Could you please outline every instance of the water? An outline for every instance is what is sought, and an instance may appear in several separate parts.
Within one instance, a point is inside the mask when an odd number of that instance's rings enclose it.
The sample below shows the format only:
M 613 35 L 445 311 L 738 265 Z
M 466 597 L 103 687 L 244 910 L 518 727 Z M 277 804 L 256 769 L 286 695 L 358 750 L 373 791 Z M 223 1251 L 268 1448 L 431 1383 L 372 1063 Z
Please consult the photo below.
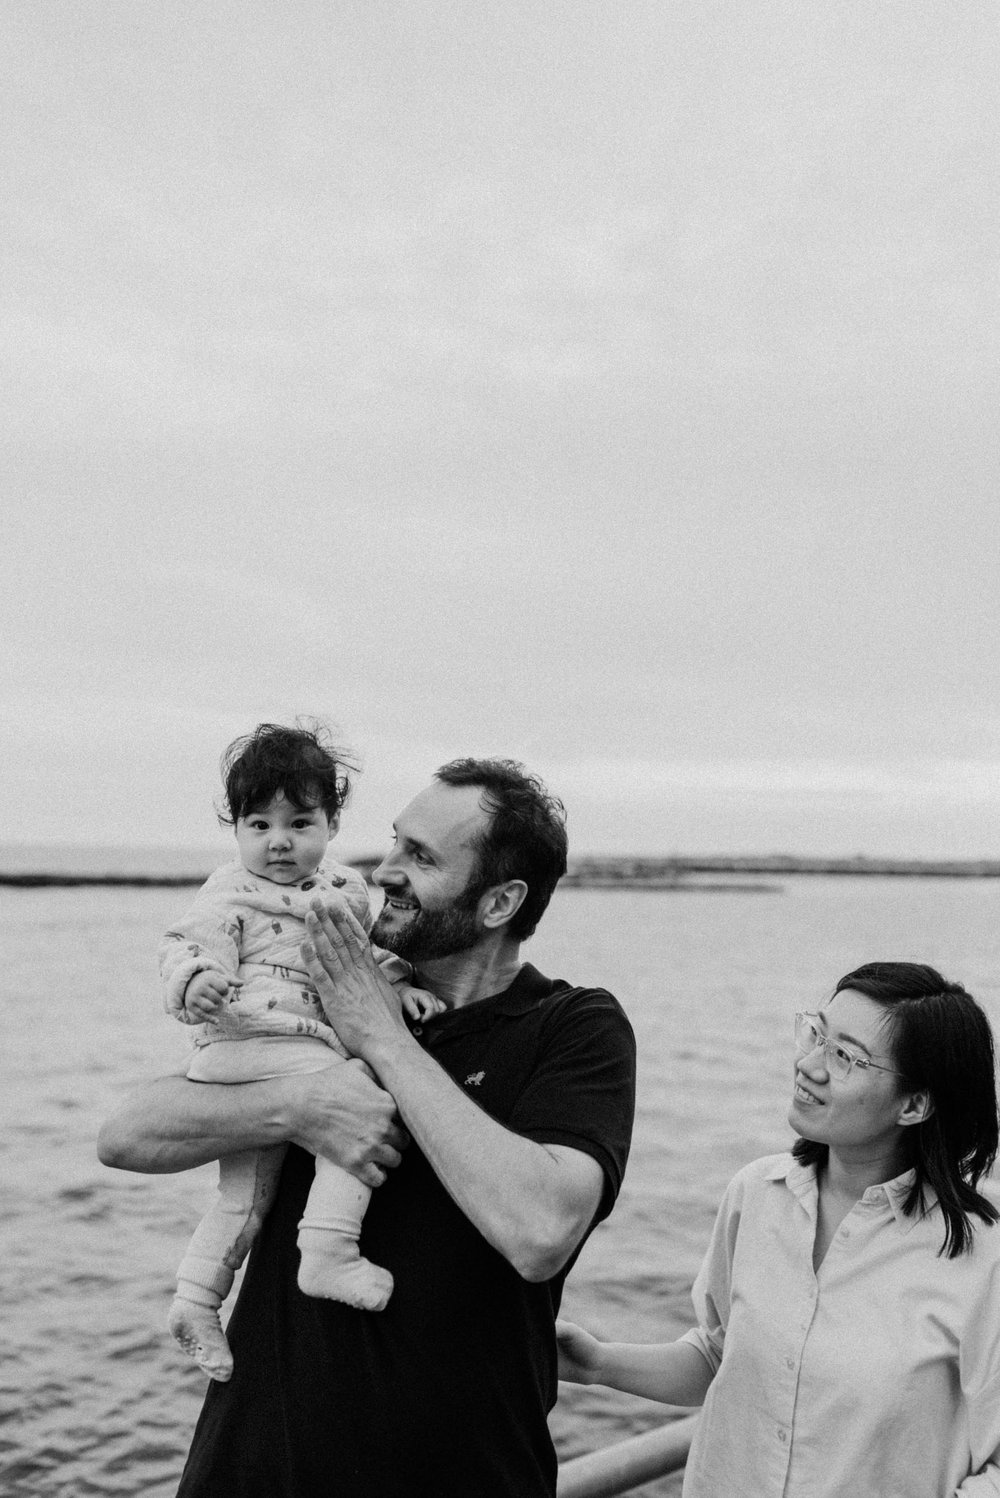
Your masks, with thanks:
M 5 1249 L 0 1265 L 5 1331 L 0 1374 L 0 1488 L 5 1498 L 172 1497 L 202 1396 L 203 1377 L 176 1351 L 163 1329 L 175 1263 L 212 1190 L 214 1169 L 149 1179 L 103 1169 L 93 1153 L 97 1126 L 129 1086 L 166 1069 L 186 1053 L 181 1028 L 161 1014 L 153 954 L 160 934 L 188 901 L 184 889 L 0 889 L 5 1037 L 0 1074 L 6 1126 L 0 1135 L 3 1170 Z M 627 1181 L 615 1215 L 592 1236 L 567 1286 L 563 1311 L 601 1334 L 639 1340 L 674 1337 L 690 1324 L 689 1292 L 722 1190 L 734 1170 L 755 1155 L 786 1147 L 792 1011 L 817 1004 L 844 971 L 874 957 L 928 961 L 970 986 L 1000 1026 L 997 886 L 986 880 L 796 879 L 779 894 L 568 891 L 558 896 L 527 953 L 545 972 L 604 984 L 620 996 L 636 1027 L 640 1060 L 638 1119 Z M 602 1390 L 565 1390 L 551 1422 L 562 1457 L 606 1444 L 664 1419 L 657 1405 Z M 678 1478 L 643 1488 L 648 1498 L 679 1492 Z

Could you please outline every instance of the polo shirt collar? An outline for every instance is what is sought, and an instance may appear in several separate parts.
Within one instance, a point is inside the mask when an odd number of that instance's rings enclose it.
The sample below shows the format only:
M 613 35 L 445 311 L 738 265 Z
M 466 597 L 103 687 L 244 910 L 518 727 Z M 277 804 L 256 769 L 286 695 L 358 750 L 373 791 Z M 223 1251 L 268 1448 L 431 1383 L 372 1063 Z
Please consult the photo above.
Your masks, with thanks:
M 485 1004 L 495 1003 L 497 1012 L 512 1016 L 525 1013 L 534 1008 L 552 990 L 552 983 L 529 963 L 525 963 L 508 989 L 499 995 L 483 1000 Z
M 432 1034 L 454 1033 L 486 1027 L 497 1016 L 516 1017 L 532 1011 L 553 989 L 553 983 L 529 963 L 524 963 L 518 972 L 513 982 L 507 989 L 455 1009 L 447 1010 L 424 1023 L 424 1030 Z

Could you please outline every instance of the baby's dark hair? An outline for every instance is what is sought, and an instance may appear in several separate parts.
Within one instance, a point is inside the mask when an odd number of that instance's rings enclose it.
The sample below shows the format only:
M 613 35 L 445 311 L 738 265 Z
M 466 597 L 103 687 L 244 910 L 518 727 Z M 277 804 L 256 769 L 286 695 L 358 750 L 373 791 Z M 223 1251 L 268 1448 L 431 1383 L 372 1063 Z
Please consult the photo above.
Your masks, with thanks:
M 220 764 L 224 788 L 224 808 L 218 815 L 227 826 L 268 804 L 280 791 L 291 804 L 304 809 L 321 808 L 331 820 L 348 798 L 351 785 L 349 772 L 358 772 L 359 766 L 346 749 L 334 745 L 327 727 L 317 720 L 297 720 L 294 728 L 270 723 L 260 724 L 254 731 L 235 740 L 227 747 Z

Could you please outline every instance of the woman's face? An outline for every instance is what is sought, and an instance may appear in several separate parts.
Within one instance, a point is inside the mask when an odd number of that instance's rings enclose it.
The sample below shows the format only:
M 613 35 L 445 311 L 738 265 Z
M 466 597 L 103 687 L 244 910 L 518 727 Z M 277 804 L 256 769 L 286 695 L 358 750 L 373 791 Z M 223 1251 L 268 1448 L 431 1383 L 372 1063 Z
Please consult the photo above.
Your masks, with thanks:
M 791 1126 L 804 1138 L 826 1144 L 838 1150 L 872 1152 L 897 1145 L 903 1126 L 899 1121 L 908 1096 L 903 1078 L 893 1072 L 854 1066 L 845 1080 L 830 1077 L 826 1050 L 817 1045 L 810 1053 L 796 1055 L 792 1105 L 788 1115 Z M 822 1033 L 859 1058 L 891 1068 L 895 1061 L 889 1050 L 885 1008 L 857 991 L 846 989 L 836 994 L 821 1010 L 815 1023 Z

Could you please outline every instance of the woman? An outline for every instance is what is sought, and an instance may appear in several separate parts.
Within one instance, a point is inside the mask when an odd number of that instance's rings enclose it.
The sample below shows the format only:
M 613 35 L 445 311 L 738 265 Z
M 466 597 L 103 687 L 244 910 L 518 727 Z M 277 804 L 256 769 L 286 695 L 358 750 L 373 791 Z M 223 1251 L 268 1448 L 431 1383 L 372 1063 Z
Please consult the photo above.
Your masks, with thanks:
M 997 1156 L 998 1122 L 993 1043 L 988 1020 L 971 995 L 927 966 L 896 962 L 867 964 L 842 978 L 822 1011 L 796 1016 L 797 1054 L 789 1122 L 800 1136 L 790 1153 L 758 1160 L 738 1173 L 727 1190 L 693 1294 L 699 1326 L 676 1342 L 653 1345 L 602 1343 L 572 1323 L 559 1322 L 560 1376 L 572 1382 L 600 1384 L 678 1405 L 705 1405 L 686 1469 L 683 1498 L 939 1498 L 1000 1496 L 1000 1236 L 997 1188 L 978 1189 Z

